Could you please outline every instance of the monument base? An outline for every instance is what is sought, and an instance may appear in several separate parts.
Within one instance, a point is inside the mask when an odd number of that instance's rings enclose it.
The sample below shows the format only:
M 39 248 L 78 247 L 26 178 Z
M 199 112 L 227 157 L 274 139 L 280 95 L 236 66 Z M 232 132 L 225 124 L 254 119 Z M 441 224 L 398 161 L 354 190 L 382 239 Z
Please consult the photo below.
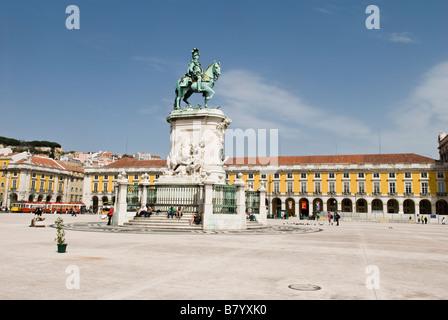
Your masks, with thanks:
M 226 179 L 226 174 L 223 168 L 224 155 L 223 151 L 224 145 L 224 137 L 226 129 L 231 121 L 220 109 L 198 108 L 190 108 L 175 110 L 171 112 L 167 119 L 171 126 L 170 133 L 170 153 L 167 159 L 167 168 L 164 173 L 155 183 L 158 184 L 200 184 L 208 181 L 217 184 L 225 184 Z

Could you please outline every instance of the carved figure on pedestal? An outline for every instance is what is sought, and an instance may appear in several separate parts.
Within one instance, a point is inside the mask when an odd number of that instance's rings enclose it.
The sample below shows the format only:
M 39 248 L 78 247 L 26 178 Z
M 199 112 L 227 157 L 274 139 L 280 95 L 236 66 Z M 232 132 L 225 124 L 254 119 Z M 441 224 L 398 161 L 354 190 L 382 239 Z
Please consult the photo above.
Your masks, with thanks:
M 178 153 L 174 154 L 170 154 L 167 158 L 167 169 L 165 172 L 166 175 L 177 175 L 186 176 L 195 175 L 199 178 L 200 176 L 201 178 L 202 168 L 204 164 L 203 159 L 204 158 L 205 146 L 204 141 L 196 145 L 187 140 L 183 140 Z
M 224 138 L 227 127 L 231 124 L 232 120 L 229 118 L 227 118 L 217 125 L 214 133 L 216 134 L 218 140 L 219 152 L 220 150 L 219 158 L 222 164 L 225 162 L 225 157 L 223 149 L 224 143 Z

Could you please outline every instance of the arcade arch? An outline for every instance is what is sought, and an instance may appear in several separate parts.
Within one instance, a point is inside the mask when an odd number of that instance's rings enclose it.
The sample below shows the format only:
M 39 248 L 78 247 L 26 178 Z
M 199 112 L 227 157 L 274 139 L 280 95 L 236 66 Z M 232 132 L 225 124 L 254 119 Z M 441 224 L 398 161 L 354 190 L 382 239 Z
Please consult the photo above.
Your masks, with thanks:
M 443 200 L 438 200 L 436 203 L 436 213 L 442 215 L 448 215 L 448 205 L 447 201 L 442 199 Z
M 367 201 L 364 199 L 358 199 L 356 202 L 356 210 L 354 211 L 363 213 L 367 212 Z
M 352 203 L 351 199 L 345 198 L 344 198 L 341 203 L 341 211 L 344 212 L 352 212 Z
M 398 213 L 399 209 L 399 205 L 397 200 L 393 199 L 389 199 L 387 203 L 387 213 Z
M 295 200 L 292 198 L 287 198 L 285 201 L 285 203 L 286 207 L 285 207 L 289 217 L 294 216 L 295 216 Z
M 410 199 L 406 199 L 403 203 L 403 212 L 406 214 L 415 214 L 415 205 L 414 201 Z
M 423 215 L 431 214 L 431 202 L 429 200 L 425 199 L 424 199 L 420 201 L 419 206 L 420 211 L 419 213 Z

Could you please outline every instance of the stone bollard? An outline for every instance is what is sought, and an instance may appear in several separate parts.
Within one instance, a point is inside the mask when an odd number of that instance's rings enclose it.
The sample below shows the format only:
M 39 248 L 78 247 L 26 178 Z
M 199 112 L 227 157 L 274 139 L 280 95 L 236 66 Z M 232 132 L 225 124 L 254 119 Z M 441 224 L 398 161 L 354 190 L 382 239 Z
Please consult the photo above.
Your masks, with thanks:
M 120 226 L 127 222 L 127 189 L 129 182 L 126 177 L 126 173 L 122 171 L 122 173 L 118 175 L 118 200 L 116 203 L 116 208 L 114 209 L 114 213 L 112 219 L 112 224 L 115 226 Z
M 242 178 L 243 174 L 239 173 L 233 185 L 237 186 L 237 214 L 239 218 L 240 224 L 241 222 L 240 228 L 241 230 L 245 230 L 247 226 L 246 225 L 246 211 L 245 194 L 245 190 L 246 184 Z
M 258 220 L 261 224 L 266 225 L 267 225 L 267 218 L 266 203 L 265 205 L 266 199 L 266 195 L 267 191 L 266 187 L 266 183 L 265 181 L 261 181 L 260 186 L 258 189 L 259 193 L 259 211 Z
M 147 203 L 147 187 L 151 184 L 149 180 L 149 176 L 146 172 L 143 176 L 142 174 L 142 181 L 140 182 L 141 190 L 141 205 L 146 205 Z

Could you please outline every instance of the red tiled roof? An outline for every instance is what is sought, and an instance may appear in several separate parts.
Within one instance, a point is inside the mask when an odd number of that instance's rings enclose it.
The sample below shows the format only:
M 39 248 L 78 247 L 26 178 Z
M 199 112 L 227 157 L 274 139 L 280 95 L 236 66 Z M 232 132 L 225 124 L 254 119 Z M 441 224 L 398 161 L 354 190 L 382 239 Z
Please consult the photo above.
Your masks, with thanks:
M 245 165 L 249 164 L 256 165 L 266 165 L 273 164 L 284 165 L 307 164 L 350 164 L 373 163 L 431 163 L 437 160 L 412 153 L 403 153 L 401 154 L 369 154 L 347 155 L 332 155 L 310 156 L 281 156 L 277 157 L 243 158 L 229 158 L 225 163 L 225 165 Z
M 131 167 L 165 167 L 166 165 L 166 160 L 139 160 L 125 157 L 106 166 L 104 167 L 107 168 L 112 168 Z
M 53 160 L 55 159 L 41 157 L 35 156 L 31 156 L 31 163 L 38 166 L 55 168 L 60 169 L 65 169 L 65 168 L 62 164 L 57 161 Z M 17 163 L 25 163 L 25 159 L 22 159 L 16 162 Z
M 432 163 L 437 161 L 431 158 L 426 157 L 412 153 L 401 153 L 399 154 L 369 154 L 347 155 L 332 155 L 310 156 L 280 156 L 276 158 L 265 157 L 255 158 L 250 158 L 246 157 L 242 158 L 231 158 L 226 161 L 224 165 L 276 165 L 274 164 L 283 165 L 318 164 L 337 164 L 386 163 Z M 166 160 L 139 160 L 131 158 L 123 158 L 104 167 L 107 168 L 142 167 L 166 167 Z
M 1 153 L 0 156 L 3 157 L 10 157 L 17 154 L 20 154 L 16 152 L 14 153 Z

